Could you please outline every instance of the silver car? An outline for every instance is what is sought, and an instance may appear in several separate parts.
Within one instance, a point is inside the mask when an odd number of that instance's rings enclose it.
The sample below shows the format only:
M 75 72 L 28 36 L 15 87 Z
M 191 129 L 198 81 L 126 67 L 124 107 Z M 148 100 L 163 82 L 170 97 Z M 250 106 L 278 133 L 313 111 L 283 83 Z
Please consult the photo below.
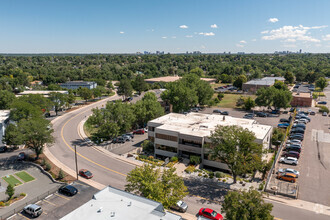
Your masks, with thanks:
M 184 213 L 187 211 L 188 205 L 184 202 L 180 200 L 181 201 L 178 201 L 175 205 L 171 207 L 171 209 Z
M 289 168 L 282 168 L 284 169 L 280 169 L 279 168 L 278 173 L 292 173 L 296 175 L 298 177 L 300 173 L 299 172 L 299 171 Z

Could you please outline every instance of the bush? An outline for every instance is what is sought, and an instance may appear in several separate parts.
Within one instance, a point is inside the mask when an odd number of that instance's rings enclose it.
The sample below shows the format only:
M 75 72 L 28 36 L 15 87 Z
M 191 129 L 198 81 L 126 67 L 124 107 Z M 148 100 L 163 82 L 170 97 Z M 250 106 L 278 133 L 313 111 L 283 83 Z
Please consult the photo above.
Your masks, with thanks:
M 60 180 L 64 178 L 65 177 L 64 173 L 62 169 L 60 169 L 58 175 L 58 179 L 60 179 Z
M 20 196 L 26 196 L 26 193 L 20 193 Z
M 214 177 L 214 173 L 212 172 L 209 173 L 209 178 L 212 179 Z
M 320 106 L 319 108 L 319 112 L 323 113 L 324 112 L 329 113 L 329 109 L 325 106 Z
M 188 166 L 185 170 L 186 173 L 193 173 L 195 171 L 195 167 L 193 166 Z
M 46 163 L 46 167 L 45 170 L 47 171 L 51 170 L 51 164 L 50 163 Z
M 54 179 L 56 179 L 56 176 L 53 172 L 49 172 L 53 178 Z
M 200 173 L 197 175 L 201 177 L 203 175 Z
M 45 166 L 46 162 L 45 159 L 42 159 L 40 164 L 41 166 Z
M 216 170 L 215 175 L 217 178 L 224 178 L 225 176 L 225 174 L 221 172 L 217 171 Z
M 262 182 L 259 186 L 258 188 L 260 191 L 264 189 L 265 182 Z
M 200 159 L 201 160 L 200 156 L 190 156 L 190 164 L 195 165 L 201 164 L 200 163 Z
M 0 207 L 4 207 L 5 205 L 5 203 L 1 201 L 0 203 Z
M 9 198 L 7 199 L 10 200 L 12 198 L 15 192 L 15 189 L 14 188 L 10 183 L 7 187 L 5 194 L 7 194 Z
M 171 157 L 170 161 L 173 162 L 177 162 L 178 161 L 178 157 L 174 156 L 172 157 Z
M 221 181 L 225 183 L 226 181 L 226 179 L 224 179 Z

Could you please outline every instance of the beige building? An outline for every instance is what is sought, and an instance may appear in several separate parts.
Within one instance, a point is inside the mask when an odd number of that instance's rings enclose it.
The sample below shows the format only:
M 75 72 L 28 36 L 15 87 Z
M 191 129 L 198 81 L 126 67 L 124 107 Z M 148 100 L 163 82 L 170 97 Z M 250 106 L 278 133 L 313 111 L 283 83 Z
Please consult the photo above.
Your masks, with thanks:
M 175 76 L 166 76 L 164 77 L 160 77 L 148 79 L 145 79 L 145 82 L 150 83 L 163 82 L 167 83 L 170 82 L 174 82 L 182 78 L 183 77 Z M 209 83 L 215 83 L 216 81 L 216 79 L 214 78 L 200 78 L 200 79 Z
M 254 120 L 211 114 L 194 113 L 184 114 L 171 113 L 148 122 L 148 137 L 154 144 L 155 152 L 155 156 L 169 157 L 176 156 L 185 157 L 189 158 L 190 155 L 201 156 L 202 165 L 213 167 L 224 170 L 228 170 L 228 166 L 226 164 L 219 162 L 210 160 L 209 155 L 209 149 L 204 146 L 212 141 L 208 138 L 218 125 L 226 126 L 231 125 L 236 125 L 247 129 L 253 132 L 256 137 L 256 142 L 262 144 L 264 149 L 269 149 L 271 142 L 272 127 L 267 125 L 260 125 Z

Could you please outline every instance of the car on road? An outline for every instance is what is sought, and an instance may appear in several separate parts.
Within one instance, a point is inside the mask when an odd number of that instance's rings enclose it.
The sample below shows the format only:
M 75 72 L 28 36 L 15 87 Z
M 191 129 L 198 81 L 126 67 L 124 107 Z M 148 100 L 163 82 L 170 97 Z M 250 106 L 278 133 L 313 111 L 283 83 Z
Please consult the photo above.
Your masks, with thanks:
M 86 178 L 86 179 L 90 179 L 94 176 L 93 175 L 89 170 L 85 169 L 81 169 L 80 171 L 79 169 L 79 175 Z
M 328 103 L 325 101 L 320 101 L 316 104 L 320 104 L 325 105 Z
M 229 115 L 228 111 L 223 111 L 222 110 L 221 115 Z
M 289 127 L 290 124 L 288 123 L 280 123 L 282 124 L 278 124 L 277 127 L 280 128 L 285 128 Z
M 285 153 L 281 156 L 288 157 L 293 157 L 299 159 L 300 155 L 300 153 L 295 151 L 290 151 L 286 152 L 283 152 Z
M 73 196 L 77 194 L 78 193 L 78 189 L 71 185 L 63 185 L 65 186 L 61 186 L 59 189 L 59 193 L 69 196 Z
M 222 111 L 218 109 L 214 109 L 213 112 L 213 113 L 217 113 L 221 114 Z
M 207 208 L 201 208 L 199 211 L 198 215 L 199 215 L 212 220 L 223 220 L 223 216 L 215 211 L 211 209 Z
M 322 115 L 323 116 L 327 116 L 327 112 L 323 112 Z
M 0 153 L 2 153 L 6 152 L 8 148 L 6 147 L 8 146 L 0 146 Z
M 181 201 L 179 201 L 173 206 L 171 206 L 171 209 L 184 213 L 187 211 L 188 207 L 188 205 L 184 202 L 180 200 Z
M 17 160 L 21 161 L 24 160 L 25 160 L 26 156 L 24 152 L 20 152 L 18 155 Z
M 243 118 L 249 119 L 253 119 L 254 118 L 254 114 L 252 113 L 248 113 L 250 114 L 245 114 Z
M 297 158 L 289 157 L 281 157 L 279 161 L 281 163 L 289 164 L 293 165 L 297 165 L 298 163 L 298 162 Z
M 281 180 L 289 181 L 290 182 L 295 183 L 296 181 L 297 176 L 295 174 L 291 173 L 278 173 L 278 174 L 277 178 Z
M 267 114 L 263 112 L 258 112 L 257 111 L 256 116 L 261 117 L 267 117 Z
M 134 135 L 131 133 L 125 133 L 127 134 L 123 134 L 132 138 L 130 139 L 134 139 Z
M 134 130 L 133 133 L 134 134 L 145 134 L 145 130 L 143 129 L 136 129 L 138 130 Z
M 282 118 L 281 117 L 280 122 L 283 122 L 290 123 L 290 120 L 286 118 Z
M 292 173 L 296 175 L 298 179 L 300 173 L 299 172 L 299 171 L 289 168 L 281 168 L 283 169 L 279 169 L 278 172 L 279 173 Z
M 125 138 L 121 136 L 121 137 L 114 138 L 112 141 L 112 143 L 125 143 L 126 141 L 126 139 Z
M 23 208 L 23 212 L 24 212 L 31 216 L 35 218 L 41 215 L 43 211 L 41 207 L 38 205 L 34 204 L 30 204 L 28 205 Z

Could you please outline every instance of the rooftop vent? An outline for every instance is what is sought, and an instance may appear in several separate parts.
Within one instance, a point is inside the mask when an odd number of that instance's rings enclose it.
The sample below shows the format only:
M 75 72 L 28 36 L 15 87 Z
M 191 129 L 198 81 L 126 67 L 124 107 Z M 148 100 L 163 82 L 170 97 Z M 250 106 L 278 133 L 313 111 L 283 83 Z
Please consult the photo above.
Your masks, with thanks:
M 128 205 L 129 206 L 133 205 L 132 204 L 131 200 Z
M 115 217 L 115 212 L 110 212 L 110 217 Z
M 99 213 L 103 211 L 103 207 L 101 207 L 96 211 Z

